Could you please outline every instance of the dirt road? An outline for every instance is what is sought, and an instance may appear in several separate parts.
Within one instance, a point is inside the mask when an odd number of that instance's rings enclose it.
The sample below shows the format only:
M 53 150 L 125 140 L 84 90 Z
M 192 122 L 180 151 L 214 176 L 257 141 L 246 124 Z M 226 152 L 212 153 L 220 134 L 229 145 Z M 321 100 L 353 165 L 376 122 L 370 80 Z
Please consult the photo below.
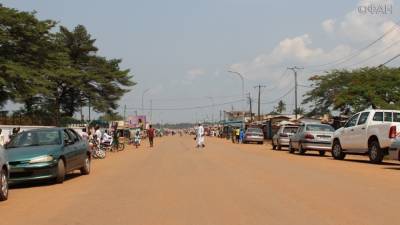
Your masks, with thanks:
M 107 159 L 94 161 L 91 175 L 85 176 L 71 175 L 65 183 L 60 185 L 28 185 L 11 189 L 9 201 L 0 203 L 0 224 L 9 225 L 19 224 L 44 225 L 84 225 L 209 225 L 250 225 L 255 224 L 262 225 L 271 224 L 322 225 L 327 224 L 338 225 L 349 224 L 376 225 L 400 223 L 398 216 L 400 208 L 400 166 L 397 162 L 380 165 L 369 164 L 366 157 L 350 157 L 344 161 L 336 161 L 329 157 L 291 155 L 286 151 L 272 151 L 270 145 L 237 145 L 221 139 L 206 139 L 207 145 L 206 149 L 199 151 L 194 148 L 194 140 L 190 137 L 164 137 L 156 140 L 156 146 L 151 151 L 146 145 L 136 150 L 130 149 L 123 152 L 108 155 Z

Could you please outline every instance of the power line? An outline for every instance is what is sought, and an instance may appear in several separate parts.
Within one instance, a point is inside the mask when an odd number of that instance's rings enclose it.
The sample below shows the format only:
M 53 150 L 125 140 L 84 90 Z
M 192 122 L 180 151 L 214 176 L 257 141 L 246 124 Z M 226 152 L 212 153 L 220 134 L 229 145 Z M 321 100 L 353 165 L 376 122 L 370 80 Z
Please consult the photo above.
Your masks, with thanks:
M 310 65 L 305 68 L 309 69 L 308 68 L 322 67 L 330 65 L 340 65 L 346 62 L 359 55 L 366 50 L 381 40 L 386 36 L 398 28 L 400 21 L 397 21 L 393 26 L 382 35 L 367 45 L 362 48 L 355 50 L 350 53 L 346 56 L 333 61 L 328 63 L 317 65 Z M 316 71 L 311 71 L 314 72 L 320 72 L 325 70 L 318 70 Z
M 291 88 L 290 90 L 280 97 L 272 101 L 260 103 L 264 105 L 273 104 L 280 101 L 281 100 L 287 96 L 293 91 L 294 91 L 295 87 Z
M 380 65 L 378 66 L 381 67 L 382 67 L 396 59 L 396 58 L 400 57 L 400 54 L 397 54 L 397 55 L 387 61 Z
M 191 110 L 200 109 L 209 108 L 217 106 L 222 106 L 237 103 L 245 101 L 245 99 L 241 99 L 239 100 L 233 101 L 217 104 L 205 105 L 199 106 L 185 107 L 167 108 L 152 108 L 153 111 L 176 111 Z M 141 110 L 145 111 L 146 110 L 150 110 L 149 108 L 131 107 L 126 108 L 130 110 L 130 111 L 135 110 Z

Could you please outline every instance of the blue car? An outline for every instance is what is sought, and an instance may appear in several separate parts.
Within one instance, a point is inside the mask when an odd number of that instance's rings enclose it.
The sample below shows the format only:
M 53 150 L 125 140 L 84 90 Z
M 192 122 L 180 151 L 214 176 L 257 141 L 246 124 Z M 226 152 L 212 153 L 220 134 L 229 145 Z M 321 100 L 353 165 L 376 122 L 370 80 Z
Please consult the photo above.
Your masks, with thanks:
M 8 196 L 8 186 L 9 172 L 9 168 L 5 152 L 4 148 L 0 145 L 0 201 L 4 201 L 7 200 Z
M 90 173 L 91 157 L 88 142 L 73 130 L 68 128 L 40 128 L 21 132 L 12 139 L 6 146 L 6 153 L 10 167 L 9 178 L 10 184 L 27 181 L 40 180 L 47 180 L 51 179 L 58 183 L 63 183 L 66 173 L 76 170 L 80 170 L 82 174 L 86 175 Z

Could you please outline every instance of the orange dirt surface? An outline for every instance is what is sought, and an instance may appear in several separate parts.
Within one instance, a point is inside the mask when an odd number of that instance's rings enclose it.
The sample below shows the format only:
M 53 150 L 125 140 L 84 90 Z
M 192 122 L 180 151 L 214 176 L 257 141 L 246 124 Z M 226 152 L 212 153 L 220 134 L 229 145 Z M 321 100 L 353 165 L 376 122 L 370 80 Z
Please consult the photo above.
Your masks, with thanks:
M 275 224 L 292 225 L 358 225 L 372 225 L 397 224 L 400 207 L 400 163 L 392 161 L 379 165 L 368 164 L 368 157 L 349 156 L 343 161 L 336 161 L 329 156 L 321 157 L 311 152 L 304 156 L 289 154 L 286 150 L 274 151 L 269 144 L 261 145 L 238 145 L 224 139 L 206 138 L 206 148 L 200 150 L 195 148 L 195 142 L 191 136 L 155 138 L 155 147 L 150 149 L 147 142 L 137 149 L 130 147 L 122 152 L 108 154 L 106 159 L 92 161 L 92 173 L 88 176 L 79 176 L 78 172 L 69 176 L 63 184 L 27 184 L 11 188 L 8 202 L 0 202 L 0 225 L 7 225 L 141 225 L 271 225 Z

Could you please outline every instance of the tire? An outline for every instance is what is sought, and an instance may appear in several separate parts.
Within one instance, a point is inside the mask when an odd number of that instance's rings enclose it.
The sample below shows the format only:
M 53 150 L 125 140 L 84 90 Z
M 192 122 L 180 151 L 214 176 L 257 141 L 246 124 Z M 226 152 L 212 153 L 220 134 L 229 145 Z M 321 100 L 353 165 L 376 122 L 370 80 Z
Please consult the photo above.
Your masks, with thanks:
M 81 174 L 84 175 L 89 175 L 91 170 L 91 160 L 89 156 L 87 154 L 84 161 L 84 164 L 82 168 L 80 170 Z
M 63 160 L 61 159 L 58 160 L 57 169 L 57 176 L 55 180 L 56 183 L 60 183 L 59 184 L 64 182 L 65 178 L 66 171 L 65 170 L 65 164 Z
M 3 168 L 0 172 L 0 201 L 4 201 L 8 199 L 9 186 L 8 185 L 8 179 L 6 171 Z
M 319 151 L 319 155 L 321 156 L 325 156 L 326 152 L 327 151 Z
M 302 144 L 299 144 L 299 149 L 298 150 L 300 155 L 304 155 L 306 152 L 307 151 L 303 148 Z
M 378 164 L 382 162 L 384 157 L 384 155 L 382 149 L 381 149 L 378 141 L 377 140 L 373 140 L 369 145 L 369 158 L 372 163 Z
M 265 143 L 263 142 L 258 142 L 258 144 L 263 145 Z
M 289 142 L 289 153 L 292 154 L 296 151 L 295 150 L 292 146 L 292 144 L 293 143 Z
M 344 153 L 339 141 L 337 140 L 336 139 L 333 143 L 332 149 L 332 153 L 331 153 L 334 159 L 339 160 L 343 160 L 345 158 L 346 154 Z

